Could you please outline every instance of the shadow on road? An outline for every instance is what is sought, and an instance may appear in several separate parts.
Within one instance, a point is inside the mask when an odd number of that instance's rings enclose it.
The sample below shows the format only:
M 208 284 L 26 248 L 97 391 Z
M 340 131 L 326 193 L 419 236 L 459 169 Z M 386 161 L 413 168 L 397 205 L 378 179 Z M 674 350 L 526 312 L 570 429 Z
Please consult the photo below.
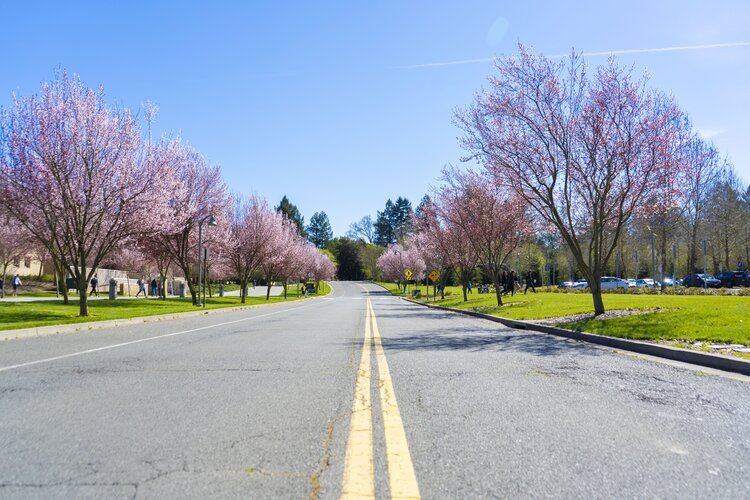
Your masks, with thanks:
M 599 356 L 599 350 L 589 348 L 582 343 L 554 338 L 539 334 L 521 332 L 517 333 L 509 329 L 505 329 L 495 332 L 478 328 L 474 329 L 460 328 L 453 328 L 381 339 L 385 350 L 400 351 L 433 350 L 444 351 L 473 350 L 477 351 L 482 350 L 522 352 L 540 356 L 553 356 L 574 351 L 579 355 Z

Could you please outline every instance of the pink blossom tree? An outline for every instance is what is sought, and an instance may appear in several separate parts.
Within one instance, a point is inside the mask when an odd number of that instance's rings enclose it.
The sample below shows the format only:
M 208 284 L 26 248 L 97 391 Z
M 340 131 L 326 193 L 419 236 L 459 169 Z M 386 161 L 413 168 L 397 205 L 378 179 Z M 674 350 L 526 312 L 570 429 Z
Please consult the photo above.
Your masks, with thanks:
M 492 279 L 496 293 L 497 304 L 502 306 L 502 272 L 508 269 L 508 263 L 514 251 L 532 235 L 531 216 L 523 199 L 513 190 L 491 182 L 481 175 L 472 171 L 460 171 L 454 168 L 446 168 L 443 172 L 444 185 L 440 197 L 445 205 L 443 216 L 455 232 L 453 237 L 457 240 L 463 239 L 471 248 L 479 264 Z
M 274 239 L 280 226 L 281 222 L 275 211 L 268 205 L 266 200 L 254 195 L 249 197 L 235 196 L 234 203 L 229 222 L 230 226 L 230 236 L 227 252 L 228 265 L 240 282 L 241 292 L 241 302 L 245 304 L 248 285 L 254 274 L 259 271 L 265 260 L 272 257 Z
M 273 226 L 274 232 L 269 235 L 269 254 L 262 260 L 261 268 L 267 284 L 267 300 L 270 299 L 271 286 L 274 281 L 281 281 L 284 288 L 284 297 L 287 298 L 287 280 L 293 276 L 299 276 L 304 266 L 304 238 L 298 233 L 296 224 L 281 213 L 276 213 L 276 222 Z
M 413 273 L 411 279 L 418 281 L 424 279 L 425 274 L 426 265 L 417 248 L 413 247 L 405 247 L 396 243 L 388 246 L 384 252 L 378 259 L 376 265 L 382 274 L 384 279 L 406 285 L 404 273 L 407 269 Z
M 221 177 L 219 165 L 211 165 L 199 152 L 177 140 L 167 142 L 163 141 L 152 150 L 151 154 L 158 159 L 158 163 L 168 165 L 169 169 L 166 176 L 170 181 L 170 187 L 165 199 L 169 210 L 162 217 L 163 228 L 154 237 L 155 241 L 183 272 L 194 304 L 198 304 L 198 246 L 199 224 L 203 223 L 202 230 L 203 246 L 217 248 L 230 240 L 228 216 L 231 200 L 225 183 Z M 213 216 L 217 222 L 216 226 L 210 227 L 205 223 Z
M 142 152 L 139 128 L 128 110 L 107 107 L 102 89 L 95 90 L 85 87 L 78 77 L 62 73 L 56 80 L 44 84 L 40 93 L 26 98 L 16 98 L 11 109 L 3 113 L 0 137 L 0 200 L 5 209 L 45 247 L 57 262 L 77 280 L 80 300 L 80 316 L 88 316 L 87 297 L 87 284 L 101 261 L 123 241 L 154 229 L 154 221 L 160 221 L 163 205 L 159 203 L 163 176 L 161 166 Z
M 582 59 L 576 54 L 558 62 L 520 47 L 519 56 L 496 60 L 497 75 L 490 79 L 490 89 L 478 95 L 472 107 L 456 114 L 456 121 L 466 134 L 461 142 L 473 158 L 481 162 L 499 186 L 510 186 L 547 222 L 555 226 L 575 258 L 579 268 L 589 281 L 596 315 L 604 313 L 600 279 L 629 220 L 656 180 L 660 156 L 655 153 L 669 141 L 668 124 L 680 118 L 680 112 L 672 101 L 662 94 L 646 89 L 644 80 L 636 81 L 629 70 L 618 67 L 613 58 L 589 77 Z
M 473 246 L 460 226 L 454 222 L 459 216 L 452 211 L 463 209 L 450 186 L 444 186 L 436 191 L 435 195 L 428 204 L 422 207 L 422 216 L 415 219 L 414 226 L 418 232 L 417 246 L 432 252 L 432 260 L 436 266 L 443 266 L 444 271 L 450 266 L 456 266 L 462 288 L 464 301 L 468 301 L 467 292 L 467 287 L 478 264 L 478 256 Z M 445 283 L 446 272 L 442 272 L 441 277 L 441 284 Z

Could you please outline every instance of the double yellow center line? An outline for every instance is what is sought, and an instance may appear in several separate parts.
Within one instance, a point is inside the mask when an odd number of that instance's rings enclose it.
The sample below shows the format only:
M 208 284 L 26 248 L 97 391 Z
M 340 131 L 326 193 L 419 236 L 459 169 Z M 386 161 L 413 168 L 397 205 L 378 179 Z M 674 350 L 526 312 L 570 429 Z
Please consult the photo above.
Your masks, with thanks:
M 371 343 L 374 342 L 378 373 L 379 389 L 391 498 L 398 499 L 419 499 L 420 495 L 409 451 L 404 429 L 375 316 L 369 297 L 366 302 L 365 338 L 363 344 L 361 361 L 356 382 L 348 442 L 346 452 L 342 490 L 342 498 L 375 498 L 373 455 L 373 435 L 371 394 Z

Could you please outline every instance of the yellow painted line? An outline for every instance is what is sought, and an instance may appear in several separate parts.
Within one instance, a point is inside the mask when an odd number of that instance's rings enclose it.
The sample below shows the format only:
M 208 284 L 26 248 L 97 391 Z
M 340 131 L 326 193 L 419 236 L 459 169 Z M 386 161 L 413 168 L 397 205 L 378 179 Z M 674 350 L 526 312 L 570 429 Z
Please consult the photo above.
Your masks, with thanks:
M 391 499 L 421 499 L 403 425 L 379 332 L 372 304 L 368 297 L 367 302 L 368 312 L 372 322 L 372 333 L 374 340 L 379 379 L 380 395 L 388 468 Z
M 370 357 L 371 333 L 368 309 L 365 325 L 365 337 L 363 342 L 362 355 L 355 386 L 355 390 L 349 434 L 345 458 L 344 473 L 341 499 L 375 498 L 374 480 L 372 415 L 370 394 L 371 382 L 371 364 Z

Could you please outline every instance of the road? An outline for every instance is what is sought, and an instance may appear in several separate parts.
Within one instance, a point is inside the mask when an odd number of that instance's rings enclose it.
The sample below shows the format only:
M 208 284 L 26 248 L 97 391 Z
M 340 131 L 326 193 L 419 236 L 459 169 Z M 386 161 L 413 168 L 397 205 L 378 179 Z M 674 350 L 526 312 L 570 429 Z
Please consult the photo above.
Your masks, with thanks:
M 351 496 L 449 498 L 572 498 L 591 497 L 750 498 L 750 388 L 749 379 L 534 333 L 516 331 L 491 322 L 418 306 L 391 296 L 375 285 L 341 282 L 328 297 L 190 318 L 0 343 L 0 498 L 335 498 Z

